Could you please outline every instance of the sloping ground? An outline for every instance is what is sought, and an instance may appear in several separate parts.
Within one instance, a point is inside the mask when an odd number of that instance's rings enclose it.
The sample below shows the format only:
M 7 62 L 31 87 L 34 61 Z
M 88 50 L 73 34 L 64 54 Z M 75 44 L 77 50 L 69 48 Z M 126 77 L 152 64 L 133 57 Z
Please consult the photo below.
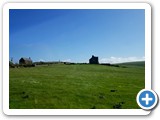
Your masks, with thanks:
M 145 61 L 138 61 L 136 62 L 131 62 L 121 63 L 117 65 L 130 66 L 134 66 L 145 67 Z
M 139 108 L 136 102 L 136 96 L 139 91 L 144 88 L 145 82 L 145 69 L 140 63 L 136 64 L 132 64 L 125 63 L 126 67 L 119 67 L 99 65 L 66 65 L 62 64 L 58 65 L 59 64 L 48 66 L 41 66 L 29 68 L 10 68 L 9 75 L 9 103 L 10 109 L 20 109 L 18 108 L 27 109 L 59 109 L 105 109 L 132 109 Z

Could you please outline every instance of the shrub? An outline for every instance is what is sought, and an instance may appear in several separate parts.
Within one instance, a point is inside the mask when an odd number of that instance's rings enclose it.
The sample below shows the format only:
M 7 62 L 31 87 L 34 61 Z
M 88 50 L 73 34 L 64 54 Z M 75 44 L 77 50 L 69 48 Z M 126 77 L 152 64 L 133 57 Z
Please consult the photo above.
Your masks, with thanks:
M 9 61 L 9 67 L 11 68 L 15 68 L 15 66 L 13 62 Z

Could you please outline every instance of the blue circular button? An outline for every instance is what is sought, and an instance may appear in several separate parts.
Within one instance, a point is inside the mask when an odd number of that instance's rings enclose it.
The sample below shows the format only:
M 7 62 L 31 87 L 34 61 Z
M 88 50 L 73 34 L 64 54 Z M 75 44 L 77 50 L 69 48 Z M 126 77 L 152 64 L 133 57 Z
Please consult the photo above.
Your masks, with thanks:
M 140 91 L 137 95 L 137 102 L 140 107 L 145 110 L 149 110 L 155 107 L 157 103 L 157 94 L 152 90 L 148 90 L 144 89 Z

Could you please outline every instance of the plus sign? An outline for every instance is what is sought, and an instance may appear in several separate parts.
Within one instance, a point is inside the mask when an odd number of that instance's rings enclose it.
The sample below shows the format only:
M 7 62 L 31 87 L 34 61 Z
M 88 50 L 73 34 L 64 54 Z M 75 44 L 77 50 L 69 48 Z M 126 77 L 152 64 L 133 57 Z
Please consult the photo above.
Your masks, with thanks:
M 152 100 L 152 98 L 149 98 L 149 93 L 148 95 L 147 93 L 145 98 L 141 98 L 143 99 L 141 100 L 146 102 L 146 105 L 148 105 L 150 100 L 151 102 Z

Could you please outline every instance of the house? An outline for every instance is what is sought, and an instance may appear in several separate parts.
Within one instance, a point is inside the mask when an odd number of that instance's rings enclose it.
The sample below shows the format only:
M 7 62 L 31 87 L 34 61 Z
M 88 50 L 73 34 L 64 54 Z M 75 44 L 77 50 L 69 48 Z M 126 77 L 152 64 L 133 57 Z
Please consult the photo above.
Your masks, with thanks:
M 15 68 L 15 66 L 13 62 L 11 61 L 9 61 L 9 68 Z
M 22 65 L 32 65 L 32 61 L 30 57 L 29 58 L 25 58 L 23 57 L 19 60 L 19 64 Z
M 95 57 L 93 54 L 92 56 L 89 60 L 89 64 L 99 64 L 98 57 Z

